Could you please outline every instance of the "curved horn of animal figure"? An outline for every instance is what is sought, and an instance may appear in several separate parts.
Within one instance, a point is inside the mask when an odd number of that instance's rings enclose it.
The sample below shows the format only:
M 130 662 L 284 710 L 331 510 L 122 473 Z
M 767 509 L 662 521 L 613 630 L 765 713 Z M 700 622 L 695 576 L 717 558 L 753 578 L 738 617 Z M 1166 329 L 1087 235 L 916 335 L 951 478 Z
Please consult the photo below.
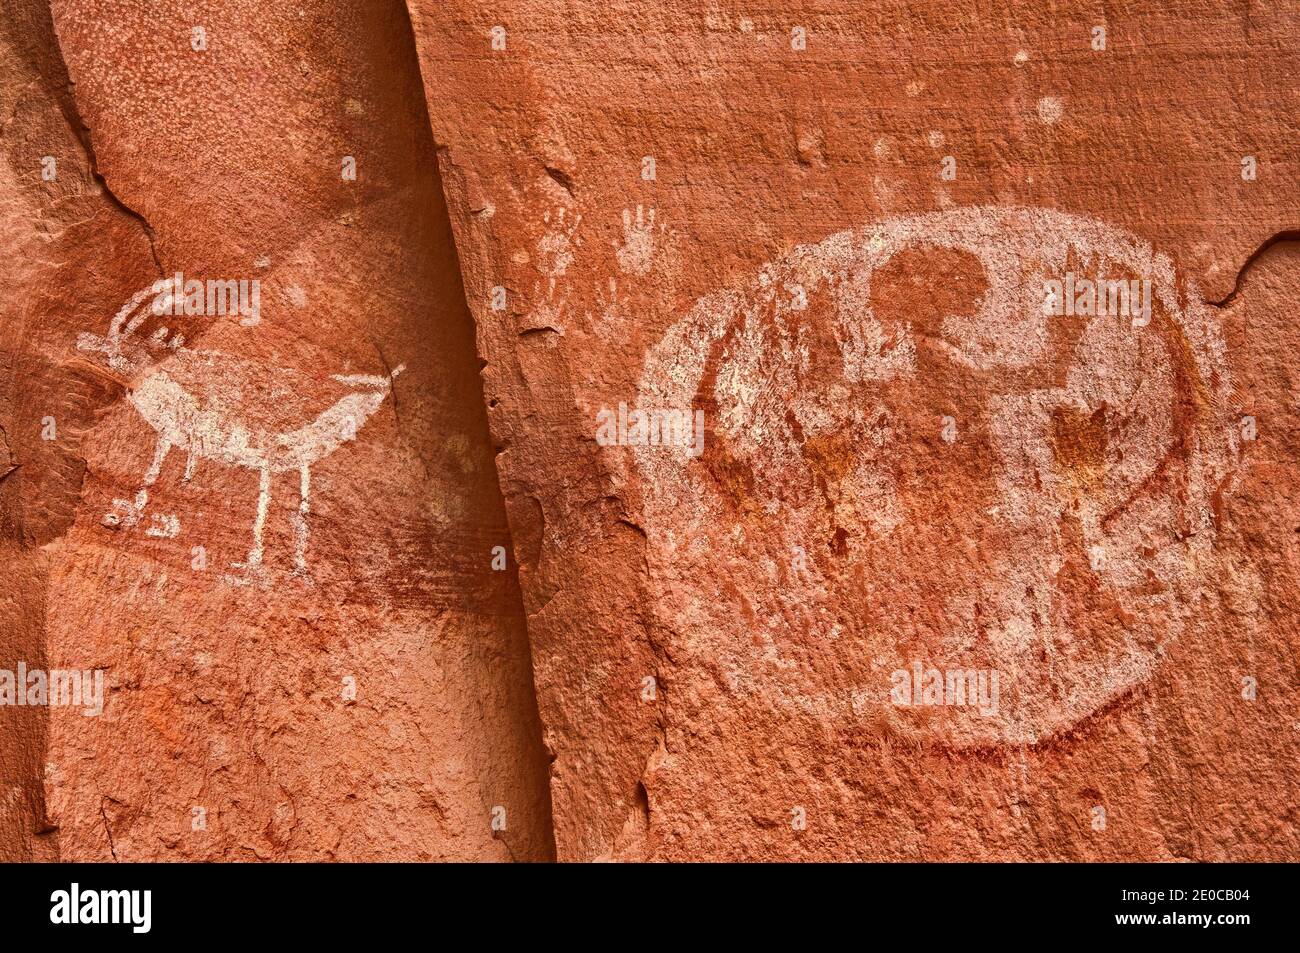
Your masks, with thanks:
M 175 278 L 165 278 L 157 281 L 133 295 L 122 307 L 110 322 L 108 333 L 104 337 L 84 332 L 78 338 L 78 349 L 89 351 L 97 351 L 106 355 L 110 367 L 118 371 L 128 371 L 132 369 L 130 363 L 121 353 L 121 342 L 132 335 L 135 331 L 150 315 L 149 310 L 136 311 L 149 299 L 157 300 L 163 294 L 169 295 L 165 302 L 170 303 L 170 295 L 174 293 Z

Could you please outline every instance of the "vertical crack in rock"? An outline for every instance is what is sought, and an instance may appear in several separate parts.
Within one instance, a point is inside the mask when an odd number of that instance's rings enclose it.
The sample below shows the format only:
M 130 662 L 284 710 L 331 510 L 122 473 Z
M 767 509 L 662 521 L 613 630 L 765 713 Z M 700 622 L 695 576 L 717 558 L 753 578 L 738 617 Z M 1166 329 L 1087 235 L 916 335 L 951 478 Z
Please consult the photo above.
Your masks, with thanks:
M 101 795 L 99 810 L 103 821 L 103 825 L 113 859 L 117 863 L 118 857 L 109 819 L 104 808 L 104 802 L 113 800 L 105 796 Z
M 85 155 L 91 176 L 110 203 L 120 212 L 138 223 L 148 241 L 151 255 L 159 276 L 167 274 L 157 250 L 156 236 L 151 225 L 141 213 L 131 207 L 116 194 L 100 170 L 91 130 L 82 117 L 76 103 L 75 86 L 69 78 L 66 82 L 66 95 L 59 97 L 60 105 L 69 126 L 77 136 Z M 66 75 L 66 60 L 63 55 L 62 46 L 57 42 L 57 30 L 54 35 L 56 40 L 55 49 L 59 52 L 60 64 Z
M 647 759 L 657 744 L 662 705 L 643 696 L 644 681 L 663 669 L 653 639 L 654 613 L 644 577 L 629 567 L 644 562 L 644 537 L 617 521 L 628 516 L 620 482 L 621 465 L 596 445 L 581 384 L 604 360 L 599 348 L 571 336 L 584 322 L 588 289 L 564 277 L 566 267 L 599 252 L 575 203 L 608 180 L 584 175 L 580 188 L 562 125 L 535 124 L 534 106 L 545 104 L 563 117 L 567 95 L 547 88 L 531 59 L 491 52 L 476 32 L 446 28 L 464 12 L 454 6 L 409 0 L 408 4 L 464 286 L 475 325 L 494 444 L 504 448 L 496 463 L 513 537 L 518 543 L 521 587 L 527 618 L 539 713 L 553 760 L 550 773 L 557 856 L 564 861 L 626 854 L 619 850 Z M 654 244 L 637 238 L 624 260 L 640 271 Z
M 166 273 L 157 251 L 154 229 L 141 213 L 131 207 L 117 195 L 100 170 L 91 129 L 82 116 L 77 104 L 75 88 L 67 68 L 67 62 L 56 26 L 51 17 L 49 3 L 41 3 L 39 7 L 39 21 L 37 25 L 48 38 L 59 74 L 56 80 L 57 102 L 60 112 L 80 143 L 89 168 L 89 173 L 109 202 L 119 211 L 139 224 L 148 240 L 152 258 L 160 276 Z
M 527 668 L 530 697 L 524 701 L 533 713 L 538 713 L 536 681 L 532 655 L 532 640 L 529 615 L 526 611 L 518 581 L 518 561 L 512 526 L 507 518 L 505 546 L 513 557 L 507 571 L 516 579 L 512 589 L 518 612 L 523 622 L 527 653 L 524 661 Z M 444 200 L 442 221 L 438 223 L 438 230 L 447 237 L 448 251 L 461 284 L 461 295 L 465 303 L 466 318 L 473 326 L 474 312 L 466 295 L 465 274 L 462 268 L 460 250 L 449 212 L 454 196 L 449 195 L 445 178 L 439 171 L 438 178 Z M 554 859 L 556 851 L 554 829 L 551 815 L 549 766 L 556 756 L 546 745 L 541 729 L 541 721 L 533 721 L 536 728 L 536 744 L 547 752 L 541 783 L 547 794 L 547 815 L 546 832 L 550 859 Z M 410 67 L 419 79 L 419 89 L 425 90 L 413 23 L 407 3 L 401 2 L 402 13 L 409 42 Z M 488 363 L 477 344 L 477 334 L 471 329 L 470 338 L 475 341 L 474 353 L 480 373 L 476 374 L 479 390 L 477 405 L 471 412 L 483 418 L 483 431 L 487 432 L 486 397 L 482 389 L 482 370 Z M 446 151 L 446 147 L 438 145 L 435 128 L 429 117 L 427 96 L 421 94 L 419 101 L 431 148 L 429 157 L 439 169 L 438 154 Z M 501 486 L 497 458 L 502 450 L 493 449 L 490 471 L 483 477 L 504 507 L 505 497 Z M 513 858 L 514 852 L 507 843 L 507 847 Z M 564 186 L 572 193 L 570 183 Z M 521 730 L 527 730 L 528 726 L 520 726 Z
M 167 273 L 158 253 L 156 237 L 152 227 L 142 214 L 129 206 L 116 195 L 99 169 L 97 160 L 89 127 L 82 123 L 77 128 L 84 147 L 91 174 L 103 193 L 118 210 L 138 223 L 142 229 L 149 243 L 151 256 L 160 277 Z

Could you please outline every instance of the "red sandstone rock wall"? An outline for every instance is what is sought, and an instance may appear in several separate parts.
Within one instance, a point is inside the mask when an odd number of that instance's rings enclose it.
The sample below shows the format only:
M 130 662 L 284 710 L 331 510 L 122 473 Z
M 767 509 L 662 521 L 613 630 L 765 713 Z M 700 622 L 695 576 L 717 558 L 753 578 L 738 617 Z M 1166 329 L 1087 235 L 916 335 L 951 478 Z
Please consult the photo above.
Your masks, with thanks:
M 1279 5 L 1015 4 L 854 4 L 350 2 L 140 4 L 121 0 L 20 0 L 0 20 L 5 371 L 0 469 L 5 577 L 0 665 L 104 670 L 108 700 L 97 718 L 65 706 L 0 708 L 0 857 L 31 859 L 1279 859 L 1296 857 L 1297 443 L 1292 292 L 1300 274 L 1296 131 L 1300 12 Z M 153 314 L 154 281 L 257 279 L 259 305 L 243 314 Z M 637 446 L 634 411 L 651 412 L 687 446 Z M 1082 282 L 1123 281 L 1131 296 L 1090 309 Z
M 513 570 L 492 571 L 492 547 L 512 545 L 494 470 L 471 327 L 450 236 L 408 21 L 400 4 L 208 4 L 179 10 L 109 2 L 52 4 L 53 22 L 36 52 L 70 75 L 25 79 L 24 105 L 5 132 L 13 200 L 10 259 L 24 263 L 8 321 L 11 452 L 21 467 L 4 481 L 19 566 L 32 580 L 15 586 L 20 614 L 52 668 L 106 669 L 110 691 L 100 718 L 59 706 L 18 751 L 43 743 L 24 786 L 65 859 L 543 859 L 553 855 L 549 803 L 519 591 Z M 259 279 L 257 315 L 154 316 L 113 329 L 116 312 L 142 289 L 177 272 L 196 279 Z M 280 454 L 268 477 L 260 564 L 253 529 L 263 497 L 259 445 Z M 58 185 L 39 185 L 41 153 L 59 155 Z M 39 441 L 43 415 L 57 419 L 59 440 Z M 151 463 L 169 437 L 173 445 L 148 487 Z M 308 463 L 308 511 L 301 510 L 303 463 Z M 355 181 L 341 175 L 345 155 L 356 159 Z M 205 49 L 194 50 L 192 24 L 204 27 Z

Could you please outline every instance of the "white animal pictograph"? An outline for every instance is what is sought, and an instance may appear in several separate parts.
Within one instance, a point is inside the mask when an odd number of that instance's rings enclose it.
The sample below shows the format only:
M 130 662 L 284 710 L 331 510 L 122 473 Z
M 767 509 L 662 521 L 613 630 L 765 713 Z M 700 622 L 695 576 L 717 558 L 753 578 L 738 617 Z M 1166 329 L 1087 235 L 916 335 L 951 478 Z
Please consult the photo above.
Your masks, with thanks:
M 179 291 L 168 278 L 135 294 L 114 317 L 105 337 L 84 333 L 78 339 L 79 350 L 99 354 L 111 370 L 126 379 L 129 402 L 158 435 L 152 459 L 132 500 L 117 499 L 102 523 L 111 527 L 135 527 L 143 518 L 150 493 L 172 448 L 187 452 L 183 481 L 191 480 L 198 460 L 204 458 L 258 472 L 259 488 L 251 545 L 245 560 L 232 565 L 251 573 L 261 569 L 264 554 L 263 533 L 269 508 L 273 473 L 298 473 L 300 497 L 293 519 L 295 532 L 294 573 L 306 577 L 311 467 L 351 440 L 382 403 L 405 365 L 396 366 L 390 376 L 364 375 L 331 375 L 332 380 L 355 389 L 299 428 L 277 432 L 251 425 L 216 402 L 203 400 L 182 386 L 160 364 L 160 358 L 194 358 L 200 353 L 186 348 L 179 333 L 168 340 L 166 327 L 142 341 L 135 334 L 150 316 L 150 302 Z M 175 516 L 155 514 L 146 534 L 174 538 L 181 529 Z

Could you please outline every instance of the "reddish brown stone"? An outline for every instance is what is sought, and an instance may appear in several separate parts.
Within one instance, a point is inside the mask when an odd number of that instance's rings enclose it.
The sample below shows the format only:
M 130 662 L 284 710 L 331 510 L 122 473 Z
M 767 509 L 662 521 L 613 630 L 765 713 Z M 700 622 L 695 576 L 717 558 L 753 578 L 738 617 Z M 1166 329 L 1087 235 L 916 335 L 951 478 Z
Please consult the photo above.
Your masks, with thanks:
M 74 412 L 32 400 L 14 409 L 21 480 L 8 479 L 26 521 L 44 509 L 60 516 L 16 539 L 20 559 L 49 561 L 49 580 L 27 590 L 49 668 L 105 669 L 109 696 L 101 718 L 63 706 L 50 708 L 43 788 L 63 859 L 545 859 L 552 854 L 545 772 L 514 565 L 493 571 L 493 547 L 511 548 L 495 474 L 468 318 L 436 171 L 408 21 L 400 4 L 362 4 L 341 15 L 335 4 L 216 3 L 185 11 L 106 2 L 53 4 L 58 47 L 75 84 L 68 120 L 83 123 L 115 202 L 89 195 L 80 218 L 103 217 L 74 241 L 15 244 L 12 255 L 30 263 L 28 308 L 41 332 L 16 334 L 17 393 L 74 391 Z M 258 280 L 258 314 L 150 314 L 153 281 L 180 271 L 191 280 Z M 9 156 L 20 198 L 33 195 L 40 151 L 56 152 L 73 182 L 85 152 L 53 122 L 60 83 L 43 77 L 45 119 L 58 132 Z M 48 449 L 34 440 L 47 407 L 65 434 Z M 56 453 L 80 469 L 54 485 Z M 267 511 L 260 550 L 253 533 L 260 501 Z M 302 466 L 309 465 L 309 508 L 301 507 Z M 356 180 L 343 177 L 344 156 L 356 159 Z
M 500 468 L 524 583 L 561 858 L 1253 859 L 1294 855 L 1295 682 L 1286 669 L 1295 591 L 1261 525 L 1259 508 L 1240 506 L 1267 444 L 1242 438 L 1242 419 L 1265 398 L 1248 385 L 1263 357 L 1233 343 L 1234 320 L 1280 306 L 1246 274 L 1231 307 L 1217 308 L 1256 247 L 1298 221 L 1286 75 L 1296 67 L 1295 18 L 1211 9 L 1019 5 L 994 17 L 977 5 L 656 5 L 620 2 L 577 8 L 413 2 L 417 44 L 485 375 Z M 1041 312 L 1045 279 L 1081 276 L 1151 280 L 1155 296 L 1149 323 Z M 595 444 L 598 412 L 619 408 L 705 411 L 704 455 Z M 893 675 L 913 668 L 1001 673 L 999 712 L 893 703 Z M 1253 346 L 1281 363 L 1285 336 L 1266 332 Z M 1266 393 L 1286 407 L 1287 386 L 1271 381 Z
M 483 3 L 471 0 L 161 4 L 16 0 L 0 19 L 0 229 L 11 291 L 0 303 L 0 557 L 10 593 L 0 603 L 0 667 L 104 669 L 109 697 L 99 718 L 67 706 L 0 708 L 0 859 L 699 859 L 1255 860 L 1295 858 L 1299 513 L 1292 289 L 1300 275 L 1294 127 L 1300 22 L 1291 10 L 1201 4 L 981 4 Z M 258 281 L 258 308 L 232 314 L 151 314 L 158 279 Z M 638 412 L 683 446 L 636 446 Z M 1099 314 L 1077 281 L 1125 281 Z

